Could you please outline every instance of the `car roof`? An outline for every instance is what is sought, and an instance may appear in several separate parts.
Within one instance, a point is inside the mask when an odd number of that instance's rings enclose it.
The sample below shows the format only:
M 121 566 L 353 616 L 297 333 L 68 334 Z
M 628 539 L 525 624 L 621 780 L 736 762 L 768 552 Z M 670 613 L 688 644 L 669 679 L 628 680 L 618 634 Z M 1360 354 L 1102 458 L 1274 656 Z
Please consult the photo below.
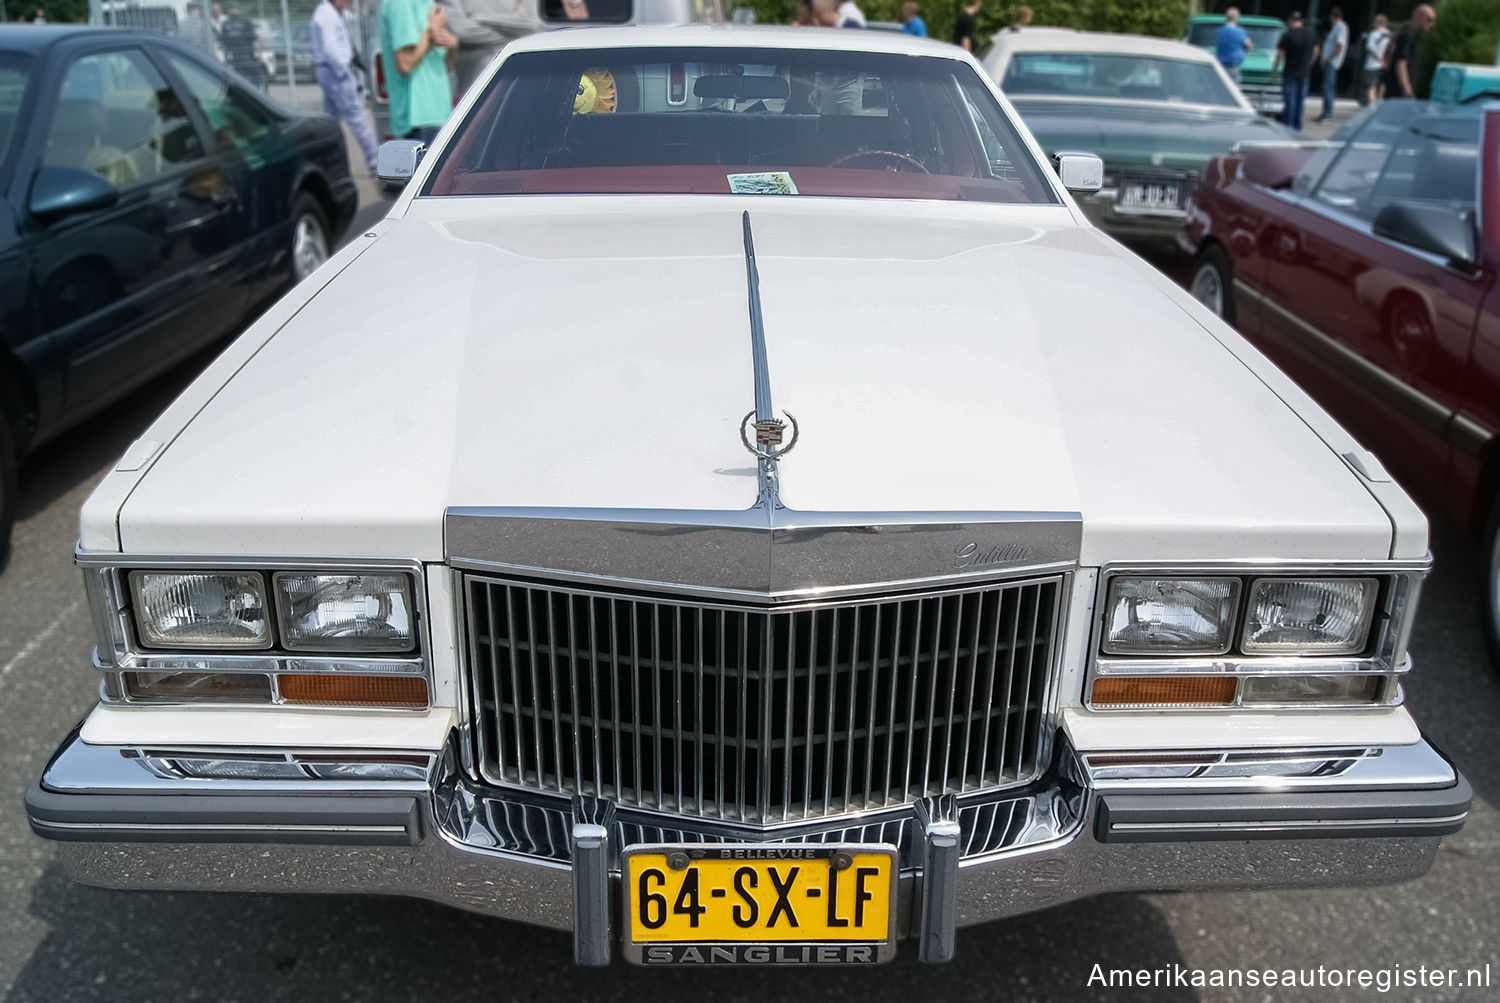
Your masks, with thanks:
M 650 26 L 633 25 L 568 28 L 537 33 L 519 38 L 506 47 L 507 53 L 535 51 L 562 51 L 599 48 L 680 47 L 723 47 L 746 46 L 786 49 L 811 49 L 891 53 L 942 57 L 965 61 L 969 58 L 964 50 L 945 42 L 884 31 L 776 26 L 722 24 L 716 25 Z
M 1001 32 L 994 37 L 995 46 L 1009 53 L 1036 51 L 1053 52 L 1095 52 L 1157 57 L 1199 62 L 1215 62 L 1214 56 L 1202 49 L 1178 41 L 1139 35 L 1075 31 L 1068 29 L 1027 29 L 1019 32 Z
M 102 36 L 143 39 L 164 40 L 164 36 L 157 33 L 120 28 L 76 25 L 53 25 L 12 24 L 0 26 L 0 50 L 19 52 L 39 53 L 63 41 L 86 36 Z

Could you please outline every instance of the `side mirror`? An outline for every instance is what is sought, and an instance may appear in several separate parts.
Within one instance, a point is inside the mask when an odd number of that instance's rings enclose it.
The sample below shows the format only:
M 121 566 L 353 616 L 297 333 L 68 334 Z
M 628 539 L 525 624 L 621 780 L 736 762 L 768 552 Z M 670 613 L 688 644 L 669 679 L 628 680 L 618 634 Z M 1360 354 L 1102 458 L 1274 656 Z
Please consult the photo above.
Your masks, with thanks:
M 42 224 L 49 225 L 69 216 L 109 208 L 117 200 L 118 190 L 100 175 L 91 171 L 66 167 L 47 166 L 39 169 L 34 176 L 28 203 L 28 211 Z
M 1096 155 L 1088 153 L 1060 152 L 1053 156 L 1054 166 L 1064 187 L 1074 193 L 1085 194 L 1097 192 L 1103 187 L 1104 177 L 1104 167 L 1102 159 Z
M 1391 204 L 1380 210 L 1372 221 L 1373 234 L 1440 256 L 1451 266 L 1465 272 L 1473 272 L 1477 265 L 1476 233 L 1471 214 L 1443 207 Z
M 400 190 L 410 180 L 427 149 L 426 144 L 418 140 L 399 139 L 386 142 L 379 147 L 377 155 L 376 173 L 380 184 L 388 190 Z

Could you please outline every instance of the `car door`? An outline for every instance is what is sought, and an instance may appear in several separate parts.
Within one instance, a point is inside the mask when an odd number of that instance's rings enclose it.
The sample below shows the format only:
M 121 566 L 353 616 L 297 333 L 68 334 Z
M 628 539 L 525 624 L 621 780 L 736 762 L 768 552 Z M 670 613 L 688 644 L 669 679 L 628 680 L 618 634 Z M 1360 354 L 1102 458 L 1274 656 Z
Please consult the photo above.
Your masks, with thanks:
M 74 54 L 51 80 L 51 100 L 40 104 L 38 120 L 44 135 L 31 189 L 34 197 L 48 169 L 60 168 L 97 174 L 116 189 L 111 204 L 42 221 L 33 214 L 27 236 L 40 319 L 66 363 L 64 411 L 71 414 L 94 409 L 223 333 L 227 314 L 224 265 L 233 249 L 233 197 L 176 93 L 139 45 L 117 46 Z
M 1263 333 L 1295 359 L 1295 374 L 1409 484 L 1440 484 L 1446 473 L 1448 423 L 1460 400 L 1464 368 L 1476 315 L 1487 283 L 1433 255 L 1376 233 L 1375 219 L 1384 207 L 1398 203 L 1435 206 L 1458 215 L 1474 211 L 1476 117 L 1431 115 L 1419 112 L 1373 121 L 1332 158 L 1329 167 L 1305 194 L 1296 195 L 1269 234 Z
M 165 50 L 167 64 L 185 86 L 195 112 L 206 122 L 213 154 L 221 159 L 239 194 L 241 232 L 238 259 L 245 291 L 242 310 L 279 289 L 285 280 L 285 267 L 277 267 L 277 252 L 284 242 L 275 224 L 287 218 L 289 210 L 285 203 L 290 190 L 286 164 L 293 154 L 292 146 L 280 132 L 276 119 L 260 101 L 221 73 L 207 68 L 199 61 L 172 50 Z

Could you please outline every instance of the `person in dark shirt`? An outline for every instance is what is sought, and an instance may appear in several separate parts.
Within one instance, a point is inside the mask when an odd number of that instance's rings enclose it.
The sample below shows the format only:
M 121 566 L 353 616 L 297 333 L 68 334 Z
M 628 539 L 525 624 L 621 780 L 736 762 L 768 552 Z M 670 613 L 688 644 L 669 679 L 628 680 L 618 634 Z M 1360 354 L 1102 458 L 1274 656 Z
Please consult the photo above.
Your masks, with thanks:
M 957 17 L 953 33 L 953 43 L 973 53 L 976 49 L 974 34 L 976 29 L 976 15 L 981 6 L 981 0 L 970 0 Z
M 1424 3 L 1415 8 L 1408 23 L 1401 29 L 1391 44 L 1390 56 L 1386 63 L 1385 97 L 1410 98 L 1416 97 L 1412 76 L 1421 37 L 1431 28 L 1437 16 L 1433 7 Z
M 219 41 L 224 51 L 226 61 L 231 68 L 258 88 L 265 89 L 265 71 L 259 57 L 259 41 L 254 24 L 241 11 L 238 5 L 229 6 L 229 13 L 219 30 Z
M 1311 68 L 1318 55 L 1319 47 L 1315 33 L 1305 25 L 1301 13 L 1293 11 L 1288 18 L 1288 28 L 1279 41 L 1273 63 L 1273 72 L 1280 68 L 1283 74 L 1283 111 L 1281 121 L 1294 131 L 1300 131 L 1303 123 L 1303 111 L 1309 86 Z

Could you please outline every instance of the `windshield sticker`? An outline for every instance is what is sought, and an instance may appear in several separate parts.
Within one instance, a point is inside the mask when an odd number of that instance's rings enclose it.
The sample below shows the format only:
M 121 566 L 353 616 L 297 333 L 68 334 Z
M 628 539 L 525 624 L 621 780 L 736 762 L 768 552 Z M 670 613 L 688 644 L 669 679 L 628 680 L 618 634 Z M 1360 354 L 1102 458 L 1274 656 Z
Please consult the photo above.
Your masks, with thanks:
M 767 172 L 765 173 L 735 174 L 726 175 L 732 194 L 783 195 L 796 195 L 800 193 L 788 172 Z

